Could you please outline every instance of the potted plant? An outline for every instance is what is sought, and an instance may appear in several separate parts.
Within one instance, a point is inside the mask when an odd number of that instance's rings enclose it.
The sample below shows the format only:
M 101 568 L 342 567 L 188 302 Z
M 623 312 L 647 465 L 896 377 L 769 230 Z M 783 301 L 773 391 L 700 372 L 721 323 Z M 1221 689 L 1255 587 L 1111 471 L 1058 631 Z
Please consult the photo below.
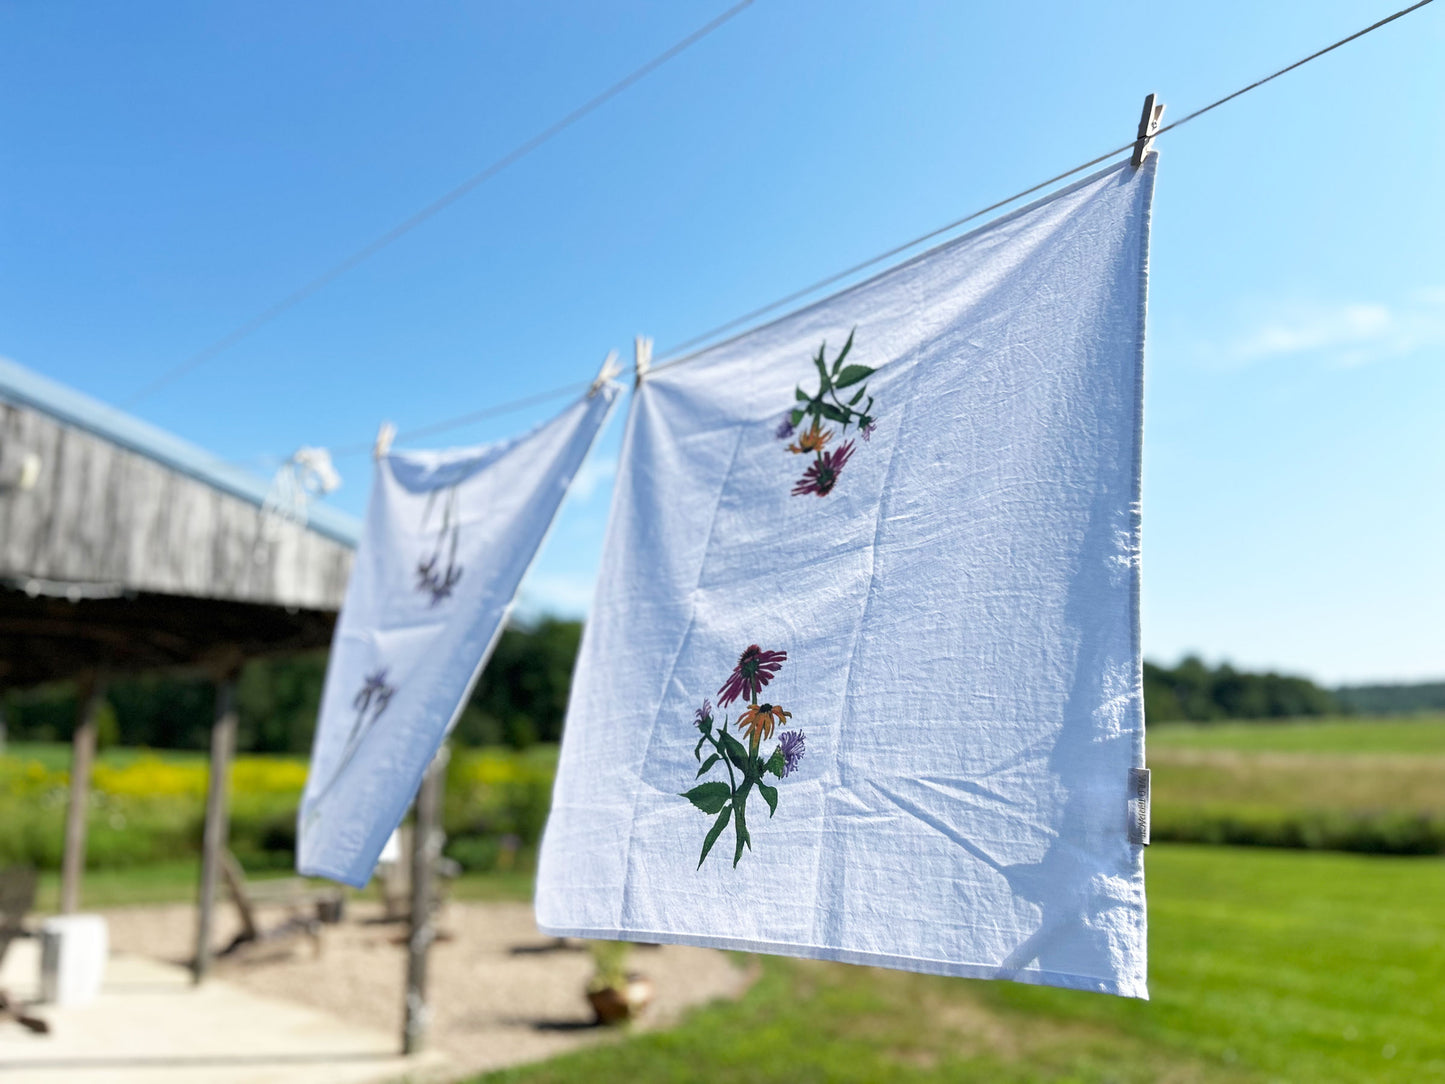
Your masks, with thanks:
M 587 985 L 587 997 L 593 1008 L 598 1024 L 616 1024 L 632 1019 L 642 1012 L 653 998 L 653 985 L 645 976 L 627 970 L 632 948 L 631 943 L 611 941 L 593 941 L 588 944 L 594 963 L 594 972 Z

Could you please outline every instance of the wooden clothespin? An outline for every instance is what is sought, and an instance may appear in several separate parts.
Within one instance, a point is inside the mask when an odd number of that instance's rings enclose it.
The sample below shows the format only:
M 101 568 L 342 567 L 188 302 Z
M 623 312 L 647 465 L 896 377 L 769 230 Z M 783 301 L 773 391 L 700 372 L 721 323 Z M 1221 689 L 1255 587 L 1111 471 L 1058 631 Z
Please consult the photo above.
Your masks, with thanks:
M 1152 138 L 1159 128 L 1165 107 L 1163 103 L 1157 101 L 1156 93 L 1150 93 L 1145 99 L 1131 161 L 1134 168 L 1141 166 L 1144 158 L 1151 148 Z
M 619 361 L 617 352 L 613 349 L 607 355 L 602 366 L 588 391 L 588 398 L 593 398 L 602 387 L 622 372 L 622 367 Z
M 378 460 L 384 457 L 388 454 L 396 433 L 396 428 L 394 424 L 384 420 L 379 429 L 374 446 L 374 458 Z
M 635 339 L 635 387 L 639 387 L 651 367 L 652 359 L 653 339 L 638 335 Z

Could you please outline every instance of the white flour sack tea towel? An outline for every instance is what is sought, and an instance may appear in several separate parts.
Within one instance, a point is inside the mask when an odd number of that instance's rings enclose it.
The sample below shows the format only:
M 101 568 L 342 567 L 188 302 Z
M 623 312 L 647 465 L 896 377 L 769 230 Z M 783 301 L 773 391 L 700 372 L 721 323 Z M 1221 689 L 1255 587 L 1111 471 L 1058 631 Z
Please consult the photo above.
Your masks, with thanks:
M 525 437 L 493 445 L 432 452 L 394 452 L 379 459 L 364 530 L 333 641 L 307 783 L 298 820 L 298 871 L 361 887 L 368 881 L 385 843 L 417 791 L 424 772 L 460 712 L 504 624 L 520 582 L 541 545 L 570 484 L 610 412 L 619 388 L 602 380 L 595 391 Z
M 1131 841 L 1131 769 L 1143 768 L 1143 718 L 1138 624 L 1141 391 L 1148 233 L 1155 161 L 1105 170 L 849 290 L 691 358 L 646 373 L 631 408 L 599 581 L 575 674 L 537 888 L 537 922 L 547 934 L 693 944 L 1147 996 L 1143 848 Z

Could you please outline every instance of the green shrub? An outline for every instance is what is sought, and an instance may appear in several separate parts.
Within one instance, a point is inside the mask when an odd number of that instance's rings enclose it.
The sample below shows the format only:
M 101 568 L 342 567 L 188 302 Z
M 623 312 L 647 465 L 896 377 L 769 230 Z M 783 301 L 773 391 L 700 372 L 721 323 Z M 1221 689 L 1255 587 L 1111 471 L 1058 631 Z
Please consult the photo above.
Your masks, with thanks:
M 1394 810 L 1364 811 L 1318 809 L 1301 810 L 1237 807 L 1164 807 L 1156 807 L 1151 838 L 1162 841 L 1273 847 L 1401 855 L 1445 855 L 1445 815 Z

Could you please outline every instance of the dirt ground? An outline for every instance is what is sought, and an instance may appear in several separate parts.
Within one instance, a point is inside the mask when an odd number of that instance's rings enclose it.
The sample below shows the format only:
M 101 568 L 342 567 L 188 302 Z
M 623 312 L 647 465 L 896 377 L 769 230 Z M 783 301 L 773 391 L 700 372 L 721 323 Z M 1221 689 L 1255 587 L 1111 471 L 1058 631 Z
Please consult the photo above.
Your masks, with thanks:
M 430 954 L 429 999 L 432 1014 L 427 1045 L 446 1054 L 460 1076 L 549 1057 L 586 1044 L 616 1040 L 616 1030 L 596 1027 L 583 990 L 593 967 L 582 942 L 560 943 L 537 933 L 529 904 L 505 902 L 451 903 L 444 907 L 438 927 L 442 937 Z M 218 961 L 215 976 L 258 995 L 299 1002 L 358 1025 L 401 1035 L 406 925 L 381 923 L 379 905 L 352 901 L 343 924 L 323 926 L 318 946 L 303 936 L 276 946 L 254 946 L 239 956 Z M 651 979 L 657 996 L 634 1028 L 665 1028 L 691 1006 L 743 994 L 756 973 L 722 952 L 681 946 L 635 948 L 630 967 Z M 181 905 L 107 910 L 112 950 L 181 963 L 189 958 L 196 916 L 193 907 Z M 215 935 L 217 946 L 225 945 L 240 927 L 227 907 Z M 284 912 L 263 912 L 263 928 L 281 924 Z

